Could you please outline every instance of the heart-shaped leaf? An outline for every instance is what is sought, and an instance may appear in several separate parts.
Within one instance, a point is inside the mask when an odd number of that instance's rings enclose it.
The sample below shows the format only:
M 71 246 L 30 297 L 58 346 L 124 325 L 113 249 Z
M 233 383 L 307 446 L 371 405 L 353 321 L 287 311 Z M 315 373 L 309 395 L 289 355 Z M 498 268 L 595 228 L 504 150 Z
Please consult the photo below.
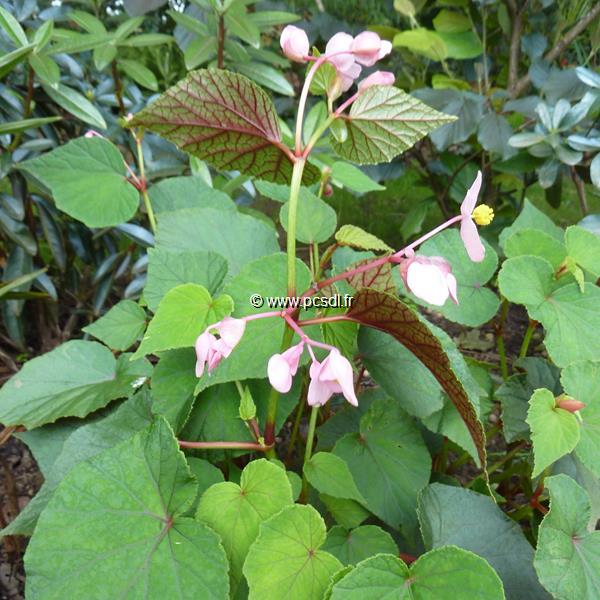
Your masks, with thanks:
M 438 127 L 456 120 L 456 117 L 441 113 L 395 87 L 374 85 L 365 90 L 352 105 L 349 115 L 342 115 L 349 133 L 347 138 L 342 144 L 332 135 L 330 141 L 336 153 L 343 158 L 359 164 L 374 164 L 389 161 L 412 146 L 430 132 Z
M 540 525 L 534 563 L 541 583 L 554 597 L 563 600 L 579 600 L 585 598 L 600 597 L 600 572 L 598 565 L 600 554 L 600 532 L 587 530 L 591 508 L 589 496 L 572 478 L 562 474 L 546 478 L 545 485 L 550 493 L 550 509 Z
M 324 521 L 317 511 L 311 505 L 293 505 L 285 508 L 261 525 L 259 535 L 250 548 L 242 570 L 249 584 L 249 600 L 256 600 L 275 597 L 284 597 L 290 600 L 321 600 L 332 575 L 342 567 L 340 561 L 332 555 L 320 549 L 326 538 L 326 529 Z
M 250 462 L 242 472 L 240 485 L 230 482 L 217 483 L 209 488 L 201 497 L 197 513 L 197 518 L 208 525 L 219 534 L 230 562 L 231 591 L 234 595 L 242 579 L 242 567 L 248 551 L 258 534 L 260 524 L 287 506 L 293 504 L 291 487 L 284 469 L 263 459 Z
M 304 465 L 304 474 L 309 483 L 320 492 L 333 497 L 351 499 L 366 505 L 366 501 L 357 488 L 351 473 L 347 465 L 343 459 L 331 453 L 325 452 L 318 452 L 312 456 L 310 460 Z
M 398 549 L 391 535 L 379 527 L 372 525 L 364 525 L 348 530 L 340 526 L 335 526 L 329 530 L 323 549 L 334 555 L 345 565 L 354 565 L 376 554 L 384 553 L 398 555 Z
M 453 369 L 449 359 L 440 342 L 430 331 L 425 323 L 407 306 L 397 298 L 388 294 L 365 288 L 356 295 L 352 307 L 347 314 L 348 318 L 364 325 L 387 332 L 400 342 L 418 358 L 431 372 L 448 395 L 464 421 L 476 447 L 481 467 L 485 469 L 486 459 L 484 428 L 478 418 L 476 411 L 459 379 Z
M 135 390 L 134 383 L 141 378 L 142 382 L 151 375 L 151 366 L 145 361 L 130 361 L 131 355 L 121 355 L 117 360 L 108 348 L 96 342 L 77 340 L 72 340 L 43 355 L 29 361 L 5 383 L 0 392 L 0 421 L 6 425 L 23 425 L 29 429 L 49 423 L 66 416 L 82 417 L 104 406 L 114 399 L 128 396 Z
M 307 190 L 303 195 L 297 207 L 297 216 L 296 239 L 301 242 L 308 244 L 324 242 L 330 238 L 335 231 L 337 224 L 337 217 L 335 211 L 325 202 Z M 280 208 L 280 218 L 283 228 L 288 232 L 289 211 L 290 205 L 288 201 Z
M 138 357 L 164 350 L 193 346 L 197 338 L 208 326 L 216 323 L 226 316 L 230 314 L 233 309 L 233 301 L 228 295 L 222 295 L 214 300 L 206 288 L 200 285 L 190 283 L 180 285 L 168 291 L 160 302 L 155 315 L 151 321 L 139 347 L 133 356 Z
M 204 69 L 188 73 L 187 77 L 166 91 L 154 102 L 134 117 L 130 126 L 143 126 L 173 142 L 186 152 L 204 160 L 221 170 L 237 170 L 243 173 L 277 183 L 290 183 L 294 160 L 293 154 L 282 142 L 277 112 L 269 96 L 258 86 L 245 76 L 221 69 Z M 307 163 L 304 173 L 303 182 L 309 185 L 319 180 L 319 170 Z
M 135 214 L 139 201 L 139 195 L 135 188 L 127 181 L 124 161 L 118 149 L 108 140 L 96 137 L 88 138 L 83 137 L 74 140 L 52 151 L 20 165 L 22 169 L 30 173 L 50 189 L 57 207 L 90 227 L 105 227 L 117 225 L 127 221 Z
M 557 407 L 554 395 L 548 389 L 537 389 L 530 399 L 527 421 L 530 427 L 534 453 L 534 467 L 532 476 L 536 477 L 547 467 L 566 454 L 572 451 L 578 443 L 580 436 L 579 425 L 574 414 L 561 408 Z
M 68 596 L 82 598 L 142 597 L 150 593 L 156 597 L 179 599 L 187 598 L 191 589 L 208 599 L 226 600 L 229 596 L 226 556 L 216 533 L 204 524 L 182 516 L 195 498 L 197 486 L 168 424 L 160 419 L 125 442 L 73 468 L 58 488 L 39 521 L 26 553 L 27 596 L 43 599 Z
M 122 300 L 114 306 L 104 315 L 98 320 L 82 329 L 91 335 L 107 344 L 110 348 L 123 351 L 130 347 L 144 331 L 146 324 L 146 315 L 144 310 L 136 303 L 130 300 Z
M 385 598 L 436 600 L 443 598 L 476 598 L 480 600 L 505 600 L 502 584 L 496 573 L 484 559 L 472 553 L 455 546 L 445 546 L 422 555 L 409 567 L 400 559 L 388 554 L 384 554 L 372 557 L 362 562 L 332 586 L 330 600 L 378 600 Z

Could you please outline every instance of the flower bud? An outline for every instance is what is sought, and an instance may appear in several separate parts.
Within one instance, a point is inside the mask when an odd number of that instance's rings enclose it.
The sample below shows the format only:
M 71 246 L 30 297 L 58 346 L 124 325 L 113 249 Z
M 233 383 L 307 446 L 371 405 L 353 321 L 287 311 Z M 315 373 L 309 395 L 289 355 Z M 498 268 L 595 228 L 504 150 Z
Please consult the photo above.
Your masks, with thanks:
M 395 77 L 393 73 L 385 71 L 376 71 L 361 81 L 358 85 L 359 91 L 363 91 L 370 87 L 374 85 L 391 86 L 395 83 Z
M 379 60 L 391 52 L 392 44 L 388 41 L 382 41 L 378 34 L 369 31 L 365 31 L 360 34 L 353 40 L 351 48 L 357 62 L 365 66 L 372 66 Z
M 585 408 L 586 404 L 582 402 L 564 394 L 562 394 L 556 398 L 556 405 L 557 407 L 572 413 L 574 413 L 584 408 Z
M 301 29 L 292 25 L 288 25 L 283 29 L 280 39 L 280 45 L 286 57 L 295 62 L 306 62 L 306 58 L 309 54 L 310 47 L 308 38 L 306 33 Z

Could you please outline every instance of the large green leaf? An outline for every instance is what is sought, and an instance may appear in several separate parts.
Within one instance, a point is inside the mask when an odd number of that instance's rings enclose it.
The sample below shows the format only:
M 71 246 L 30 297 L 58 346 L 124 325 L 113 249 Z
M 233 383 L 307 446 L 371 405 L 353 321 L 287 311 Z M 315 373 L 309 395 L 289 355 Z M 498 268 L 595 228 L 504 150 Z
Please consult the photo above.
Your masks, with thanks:
M 225 294 L 213 299 L 207 289 L 200 285 L 190 283 L 180 285 L 168 291 L 160 302 L 154 317 L 151 321 L 139 347 L 133 357 L 138 357 L 164 350 L 193 346 L 197 338 L 208 326 L 216 323 L 224 317 L 229 315 L 233 309 L 232 299 Z
M 409 567 L 400 559 L 388 554 L 379 555 L 363 561 L 333 585 L 330 600 L 380 600 L 384 598 L 393 598 L 397 600 L 438 600 L 445 598 L 488 600 L 505 600 L 502 584 L 496 573 L 484 559 L 470 552 L 454 546 L 446 546 L 428 552 L 422 555 Z
M 392 86 L 371 86 L 353 103 L 349 115 L 342 115 L 349 135 L 342 144 L 332 135 L 330 141 L 335 152 L 343 158 L 361 164 L 372 164 L 389 161 L 412 146 L 430 132 L 440 126 L 456 120 L 453 116 L 446 115 L 433 109 L 399 89 Z
M 46 84 L 42 83 L 42 87 L 48 96 L 61 107 L 85 123 L 90 125 L 99 129 L 106 129 L 107 125 L 102 115 L 99 111 L 85 96 L 71 88 L 60 83 L 52 84 Z
M 228 599 L 227 559 L 217 535 L 204 524 L 181 516 L 194 500 L 197 486 L 169 426 L 161 419 L 123 443 L 75 467 L 61 483 L 40 519 L 26 553 L 27 596 L 36 598 L 93 597 L 114 598 L 121 597 L 186 598 L 198 594 L 207 599 Z
M 562 242 L 544 231 L 540 229 L 518 229 L 504 241 L 504 251 L 507 258 L 511 258 L 524 255 L 534 255 L 545 259 L 550 262 L 554 269 L 557 269 L 566 257 L 567 253 L 565 246 Z
M 577 600 L 600 597 L 600 532 L 594 531 L 590 532 L 587 527 L 590 514 L 590 500 L 586 492 L 573 480 L 565 475 L 556 475 L 545 480 L 545 485 L 550 493 L 550 509 L 539 527 L 538 541 L 534 562 L 541 584 L 556 598 L 562 600 Z
M 337 219 L 335 211 L 325 202 L 311 193 L 305 193 L 303 197 L 298 204 L 297 211 L 297 216 L 296 239 L 301 242 L 309 244 L 314 242 L 321 243 L 329 239 L 335 231 L 337 224 Z M 283 228 L 288 231 L 289 210 L 290 206 L 287 202 L 280 208 L 280 218 Z
M 327 538 L 323 548 L 335 556 L 345 565 L 354 565 L 376 554 L 385 553 L 397 555 L 399 551 L 391 535 L 376 525 L 365 525 L 349 530 L 339 526 L 335 526 L 328 531 Z
M 235 204 L 228 195 L 221 191 L 210 188 L 200 177 L 191 176 L 187 177 L 174 177 L 165 179 L 149 188 L 149 195 L 155 214 L 187 208 L 212 208 L 224 210 L 236 210 Z
M 21 168 L 30 173 L 50 189 L 57 207 L 71 216 L 83 222 L 90 227 L 104 227 L 117 225 L 129 220 L 136 212 L 139 201 L 139 195 L 135 188 L 127 181 L 124 161 L 118 149 L 110 141 L 97 137 L 87 138 L 83 137 L 74 140 L 48 153 L 21 164 Z
M 306 478 L 311 485 L 320 492 L 333 497 L 351 499 L 366 505 L 365 499 L 358 490 L 351 473 L 343 459 L 331 453 L 325 452 L 318 452 L 312 456 L 310 460 L 304 465 L 303 471 Z
M 395 528 L 402 527 L 403 531 L 410 535 L 416 527 L 416 503 L 418 491 L 426 485 L 430 477 L 431 458 L 418 430 L 412 420 L 400 407 L 397 402 L 387 398 L 375 402 L 360 421 L 360 432 L 347 434 L 339 440 L 334 447 L 333 452 L 345 461 L 360 493 L 366 499 L 366 507 L 389 525 Z
M 487 560 L 502 579 L 507 599 L 512 600 L 546 600 L 548 596 L 540 585 L 533 567 L 534 550 L 523 534 L 518 524 L 507 516 L 503 512 L 491 498 L 460 487 L 432 483 L 419 494 L 418 513 L 422 536 L 427 550 L 454 544 Z
M 311 506 L 294 505 L 283 509 L 260 526 L 259 536 L 250 548 L 243 569 L 250 591 L 249 600 L 268 599 L 309 600 L 321 600 L 331 577 L 342 565 L 339 560 L 332 555 L 320 549 L 326 538 L 326 529 L 324 521 L 316 510 Z
M 127 349 L 140 337 L 144 330 L 146 325 L 146 315 L 144 310 L 136 303 L 130 300 L 122 300 L 111 308 L 108 312 L 95 322 L 82 329 L 113 349 L 122 351 Z
M 430 371 L 447 394 L 465 422 L 477 450 L 480 466 L 485 469 L 486 460 L 484 431 L 475 409 L 453 367 L 441 343 L 431 332 L 425 323 L 407 306 L 394 296 L 365 288 L 356 295 L 353 305 L 346 315 L 351 319 L 361 324 L 381 330 L 391 335 L 415 355 Z
M 504 249 L 507 241 L 515 232 L 527 229 L 537 229 L 542 231 L 558 241 L 563 243 L 564 235 L 563 230 L 559 227 L 545 214 L 537 208 L 525 197 L 522 211 L 510 226 L 505 228 L 501 233 L 499 237 L 500 246 Z
M 204 209 L 184 209 L 162 214 L 159 218 L 156 242 L 157 248 L 176 253 L 199 251 L 214 251 L 228 260 L 229 276 L 236 275 L 245 264 L 264 255 L 271 254 L 279 251 L 279 246 L 274 228 L 256 218 L 235 212 L 208 208 Z
M 201 498 L 198 508 L 197 518 L 211 527 L 220 536 L 230 563 L 231 590 L 234 595 L 242 579 L 242 568 L 250 547 L 258 535 L 260 523 L 277 513 L 286 506 L 293 504 L 292 492 L 285 470 L 263 459 L 249 463 L 242 472 L 240 485 L 230 482 L 217 483 L 208 489 Z
M 148 394 L 143 390 L 107 414 L 94 415 L 89 422 L 77 428 L 64 442 L 59 454 L 48 473 L 44 473 L 44 483 L 36 495 L 2 533 L 6 535 L 21 534 L 28 535 L 32 534 L 40 514 L 44 510 L 59 484 L 74 466 L 95 456 L 129 438 L 138 431 L 148 426 L 152 419 Z M 43 431 L 47 426 L 33 431 Z
M 168 291 L 181 284 L 193 283 L 204 286 L 210 294 L 215 294 L 219 288 L 227 274 L 228 267 L 226 259 L 216 252 L 202 250 L 176 253 L 162 248 L 149 248 L 148 253 L 148 259 L 147 280 L 144 289 L 144 299 L 150 309 L 155 312 L 160 302 Z
M 594 359 L 600 355 L 600 336 L 596 335 L 600 327 L 600 288 L 590 283 L 584 283 L 582 291 L 576 282 L 559 287 L 554 277 L 554 270 L 551 264 L 544 259 L 532 256 L 519 256 L 505 261 L 498 277 L 500 292 L 510 301 L 525 305 L 531 318 L 541 322 L 546 332 L 545 345 L 552 360 L 560 367 L 577 360 Z
M 600 277 L 600 237 L 592 232 L 577 226 L 570 226 L 565 232 L 565 243 L 568 254 L 579 266 L 588 271 L 596 278 Z
M 448 301 L 442 306 L 433 307 L 418 299 L 410 294 L 411 299 L 440 313 L 451 320 L 467 326 L 475 327 L 483 324 L 490 320 L 498 310 L 499 302 L 497 295 L 485 286 L 495 273 L 498 262 L 497 254 L 491 246 L 483 240 L 486 251 L 484 260 L 476 263 L 470 260 L 463 243 L 457 230 L 453 229 L 441 232 L 421 246 L 419 253 L 426 256 L 441 256 L 449 262 L 457 282 L 458 304 Z
M 207 69 L 190 72 L 187 77 L 165 92 L 131 121 L 131 126 L 143 126 L 173 142 L 185 151 L 206 161 L 221 170 L 235 170 L 267 180 L 282 183 L 290 183 L 293 164 L 293 154 L 282 142 L 277 112 L 267 94 L 247 77 L 221 69 Z M 306 166 L 303 182 L 310 184 L 318 180 L 320 171 L 311 165 Z
M 580 412 L 582 420 L 580 424 L 580 439 L 575 450 L 576 455 L 586 467 L 594 473 L 596 477 L 600 478 L 600 463 L 598 459 L 600 455 L 600 361 L 578 361 L 567 366 L 562 372 L 561 381 L 567 394 L 587 404 Z
M 534 458 L 534 466 L 532 476 L 536 477 L 546 468 L 560 458 L 574 449 L 580 438 L 579 424 L 574 414 L 556 406 L 555 398 L 552 392 L 546 389 L 538 389 L 533 394 L 529 402 L 527 421 L 531 429 L 531 439 L 533 444 Z
M 130 361 L 130 355 L 125 354 L 116 359 L 108 348 L 96 342 L 72 340 L 43 355 L 28 361 L 23 368 L 6 382 L 0 391 L 0 421 L 6 425 L 23 425 L 29 429 L 54 421 L 61 417 L 70 416 L 83 417 L 117 398 L 129 396 L 140 383 L 151 374 L 151 366 L 145 361 Z

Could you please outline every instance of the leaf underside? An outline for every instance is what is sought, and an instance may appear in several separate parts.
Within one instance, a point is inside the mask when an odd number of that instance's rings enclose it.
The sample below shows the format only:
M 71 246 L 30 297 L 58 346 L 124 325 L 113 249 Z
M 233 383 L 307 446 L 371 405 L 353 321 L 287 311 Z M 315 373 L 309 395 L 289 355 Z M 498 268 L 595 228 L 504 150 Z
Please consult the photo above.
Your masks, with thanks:
M 228 71 L 216 69 L 203 69 L 188 73 L 186 78 L 167 90 L 153 103 L 134 117 L 130 124 L 134 126 L 143 126 L 174 143 L 186 152 L 208 162 L 219 170 L 235 170 L 275 183 L 290 183 L 293 166 L 293 154 L 283 143 L 276 110 L 269 96 L 248 78 Z M 303 182 L 309 184 L 316 182 L 320 175 L 318 169 L 308 163 L 305 168 Z

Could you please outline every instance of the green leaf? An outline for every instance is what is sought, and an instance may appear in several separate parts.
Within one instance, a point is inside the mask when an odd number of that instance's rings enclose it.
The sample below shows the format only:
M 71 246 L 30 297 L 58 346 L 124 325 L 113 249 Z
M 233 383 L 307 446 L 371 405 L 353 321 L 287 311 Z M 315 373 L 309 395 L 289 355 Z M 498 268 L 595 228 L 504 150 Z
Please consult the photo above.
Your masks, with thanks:
M 130 300 L 123 300 L 114 306 L 104 315 L 93 323 L 83 328 L 83 330 L 103 342 L 111 348 L 115 350 L 119 350 L 123 351 L 130 347 L 142 334 L 146 325 L 146 315 L 144 310 L 136 303 Z
M 522 211 L 512 224 L 501 232 L 499 239 L 500 246 L 504 249 L 507 240 L 517 231 L 525 229 L 538 229 L 546 233 L 558 241 L 563 243 L 564 235 L 563 230 L 559 227 L 546 215 L 538 209 L 525 197 Z
M 164 213 L 159 219 L 156 240 L 157 247 L 176 253 L 195 251 L 212 251 L 224 257 L 228 263 L 228 274 L 235 277 L 247 263 L 266 255 L 272 254 L 279 251 L 276 233 L 272 227 L 254 217 L 228 211 L 207 208 L 205 209 L 187 209 Z
M 575 226 L 569 226 L 565 232 L 565 242 L 568 255 L 581 267 L 589 272 L 596 278 L 600 278 L 600 237 L 589 231 L 581 227 Z
M 62 108 L 82 121 L 91 125 L 96 128 L 103 129 L 107 128 L 106 122 L 96 107 L 84 96 L 78 92 L 60 83 L 53 85 L 47 85 L 42 82 L 42 86 L 47 95 Z
M 579 361 L 566 366 L 561 375 L 561 381 L 566 393 L 576 399 L 587 404 L 580 412 L 582 420 L 580 424 L 580 439 L 575 449 L 575 453 L 581 462 L 600 479 L 600 465 L 598 459 L 600 455 L 600 361 L 595 361 Z
M 172 43 L 173 39 L 171 35 L 156 33 L 148 33 L 144 34 L 140 34 L 126 39 L 119 44 L 121 46 L 136 48 L 145 47 L 149 47 Z
M 526 255 L 534 255 L 546 259 L 556 270 L 566 258 L 567 252 L 564 244 L 554 237 L 539 229 L 518 229 L 509 237 L 505 239 L 504 246 L 504 251 L 507 258 Z
M 407 293 L 411 300 L 438 312 L 448 319 L 455 322 L 472 327 L 477 327 L 487 322 L 496 314 L 500 303 L 497 295 L 485 286 L 495 273 L 498 263 L 498 258 L 496 252 L 486 241 L 482 240 L 486 250 L 484 260 L 476 263 L 470 260 L 457 229 L 450 229 L 440 233 L 423 244 L 420 249 L 420 254 L 427 256 L 440 256 L 446 259 L 452 267 L 452 272 L 457 281 L 458 305 L 448 300 L 443 306 L 432 307 L 411 294 Z
M 252 46 L 256 48 L 260 48 L 260 29 L 248 18 L 245 7 L 235 5 L 225 12 L 224 18 L 226 30 Z
M 250 462 L 242 472 L 240 485 L 230 482 L 217 483 L 208 489 L 201 498 L 198 508 L 197 519 L 205 523 L 219 534 L 230 563 L 231 593 L 235 594 L 242 580 L 242 568 L 250 547 L 258 535 L 260 524 L 286 507 L 293 504 L 291 487 L 286 475 L 285 470 L 263 459 Z
M 253 183 L 260 194 L 270 199 L 283 204 L 289 202 L 290 188 L 288 185 L 277 184 L 266 181 L 257 180 Z M 299 204 L 306 202 L 310 202 L 310 198 L 315 196 L 308 187 L 301 186 L 299 193 Z
M 431 466 L 430 456 L 418 430 L 409 416 L 400 407 L 397 402 L 390 399 L 383 399 L 374 403 L 360 421 L 360 432 L 347 434 L 335 443 L 333 453 L 345 461 L 360 493 L 366 500 L 366 507 L 390 526 L 396 528 L 401 526 L 404 533 L 410 535 L 416 526 L 416 515 L 415 510 L 418 491 L 426 485 L 429 479 Z
M 375 236 L 354 225 L 343 225 L 336 233 L 335 238 L 340 246 L 348 246 L 364 250 L 369 250 L 385 252 L 391 252 L 394 250 L 384 242 Z
M 62 117 L 41 117 L 9 122 L 0 123 L 0 135 L 8 134 L 12 134 L 27 130 L 27 129 L 40 127 L 43 125 L 55 122 L 62 120 Z
M 343 459 L 331 453 L 325 452 L 318 452 L 312 456 L 310 460 L 304 466 L 304 474 L 309 483 L 320 492 L 338 498 L 351 499 L 366 505 L 365 499 L 361 494 L 357 488 L 351 473 Z
M 345 120 L 348 130 L 348 139 L 343 143 L 339 143 L 334 137 L 330 140 L 334 151 L 343 158 L 359 164 L 372 164 L 391 161 L 395 157 L 411 147 L 429 133 L 440 126 L 456 120 L 456 118 L 439 112 L 399 89 L 392 86 L 371 86 L 353 103 L 349 115 L 341 117 Z
M 174 253 L 162 248 L 149 248 L 148 257 L 147 283 L 144 289 L 144 299 L 149 309 L 155 312 L 160 302 L 167 292 L 181 284 L 192 283 L 204 286 L 212 296 L 220 287 L 227 274 L 227 262 L 225 258 L 214 252 L 201 250 L 189 252 Z
M 446 44 L 440 35 L 433 31 L 422 28 L 417 28 L 410 30 L 402 31 L 394 36 L 393 43 L 393 47 L 403 47 L 408 49 L 415 53 L 422 55 L 435 61 L 441 61 L 448 57 L 448 50 Z
M 566 475 L 557 475 L 545 479 L 545 485 L 550 493 L 550 509 L 540 525 L 534 564 L 541 583 L 554 597 L 563 600 L 575 600 L 598 597 L 600 593 L 600 573 L 597 567 L 600 555 L 600 532 L 594 531 L 590 532 L 587 527 L 591 510 L 589 496 L 578 484 Z
M 477 35 L 472 31 L 457 33 L 437 32 L 445 46 L 448 58 L 463 60 L 476 58 L 483 53 L 483 47 Z
M 384 190 L 386 187 L 379 184 L 354 165 L 340 161 L 336 161 L 332 166 L 332 177 L 345 187 L 359 193 L 364 193 Z
M 506 260 L 498 276 L 500 292 L 510 301 L 525 305 L 531 318 L 540 322 L 545 330 L 545 345 L 551 359 L 559 366 L 563 367 L 576 360 L 593 359 L 600 355 L 600 337 L 596 334 L 600 327 L 600 313 L 597 309 L 600 302 L 600 288 L 590 283 L 584 283 L 582 292 L 577 282 L 558 287 L 551 264 L 545 260 L 534 256 L 521 256 Z
M 189 283 L 180 285 L 168 291 L 160 302 L 154 317 L 151 321 L 139 347 L 134 355 L 136 358 L 163 350 L 193 346 L 198 336 L 210 325 L 218 322 L 224 317 L 229 315 L 233 309 L 233 301 L 228 295 L 222 295 L 214 300 L 204 286 Z
M 130 395 L 134 390 L 138 380 L 148 378 L 151 373 L 150 365 L 144 361 L 130 362 L 130 355 L 122 355 L 116 360 L 109 349 L 96 342 L 73 340 L 63 344 L 52 351 L 27 362 L 20 371 L 11 377 L 0 390 L 0 421 L 6 425 L 23 425 L 28 429 L 52 422 L 61 417 L 70 416 L 82 417 L 104 406 L 114 399 Z
M 273 354 L 280 352 L 280 343 L 285 327 L 283 320 L 279 318 L 267 318 L 248 322 L 243 337 L 230 356 L 219 364 L 210 375 L 206 374 L 199 380 L 199 390 L 220 382 L 266 377 L 267 362 Z M 249 301 L 252 294 L 259 294 L 264 298 L 284 295 L 287 284 L 287 265 L 285 253 L 277 253 L 254 261 L 244 266 L 240 272 L 224 287 L 224 292 L 233 298 L 235 308 L 233 317 L 241 317 L 269 310 L 266 306 L 262 308 L 254 308 Z M 311 277 L 307 266 L 298 259 L 296 265 L 297 278 L 296 289 L 305 291 L 310 285 Z
M 386 598 L 429 600 L 438 600 L 442 598 L 476 598 L 480 600 L 505 600 L 502 584 L 496 573 L 483 558 L 455 546 L 447 546 L 428 552 L 421 556 L 409 567 L 400 559 L 388 554 L 379 555 L 368 559 L 360 563 L 339 581 L 333 585 L 330 600 L 378 600 Z
M 46 49 L 45 53 L 49 55 L 62 54 L 72 54 L 86 52 L 102 46 L 106 44 L 110 41 L 110 37 L 105 33 L 78 33 L 71 30 L 60 29 L 56 29 L 53 39 L 58 40 Z
M 436 16 L 433 20 L 434 27 L 438 32 L 455 33 L 459 33 L 471 30 L 471 23 L 469 19 L 462 11 L 459 12 L 443 8 Z
M 527 418 L 527 422 L 531 429 L 531 436 L 534 454 L 534 465 L 532 477 L 536 477 L 545 469 L 557 460 L 574 449 L 580 438 L 579 426 L 575 415 L 568 411 L 557 407 L 554 395 L 548 389 L 537 389 L 531 397 Z
M 0 6 L 0 26 L 17 47 L 27 45 L 29 41 L 25 33 L 17 19 L 6 9 Z
M 113 410 L 90 417 L 91 421 L 77 428 L 65 442 L 49 473 L 45 473 L 42 487 L 25 508 L 1 533 L 5 535 L 21 534 L 28 535 L 32 534 L 40 514 L 44 510 L 59 484 L 74 466 L 95 456 L 129 438 L 135 433 L 148 426 L 152 420 L 148 395 L 142 390 Z M 42 428 L 34 431 L 44 431 L 49 425 Z
M 50 189 L 57 207 L 71 216 L 83 222 L 90 227 L 106 227 L 120 224 L 130 219 L 136 212 L 139 201 L 139 194 L 126 178 L 125 166 L 121 154 L 114 145 L 105 139 L 95 137 L 76 139 L 48 153 L 21 164 L 21 168 L 34 176 Z M 65 172 L 69 172 L 69 177 L 65 177 Z
M 232 211 L 236 211 L 236 205 L 226 193 L 208 186 L 200 177 L 192 176 L 185 177 L 173 177 L 165 179 L 154 185 L 149 190 L 149 195 L 154 210 L 156 214 L 188 208 L 209 208 Z
M 366 525 L 349 530 L 337 525 L 329 530 L 323 549 L 329 552 L 336 557 L 345 565 L 355 565 L 373 555 L 383 553 L 397 555 L 399 551 L 391 535 L 376 525 Z
M 502 579 L 507 598 L 526 598 L 530 600 L 546 600 L 548 596 L 540 585 L 533 567 L 534 551 L 517 523 L 505 515 L 492 498 L 459 487 L 432 483 L 419 494 L 418 513 L 422 536 L 427 550 L 450 545 L 454 545 L 474 553 L 486 560 Z
M 342 565 L 337 558 L 320 549 L 326 538 L 326 529 L 324 521 L 316 510 L 310 505 L 294 505 L 283 509 L 260 526 L 259 536 L 250 548 L 243 568 L 243 572 L 249 584 L 249 600 L 273 597 L 274 590 L 278 590 L 277 595 L 283 595 L 290 600 L 321 600 L 331 577 Z
M 194 500 L 197 487 L 170 428 L 162 419 L 120 445 L 76 466 L 61 483 L 40 519 L 27 550 L 28 595 L 41 599 L 64 597 L 65 589 L 73 597 L 143 597 L 152 588 L 152 596 L 167 598 L 187 598 L 190 590 L 202 590 L 202 598 L 224 600 L 228 598 L 227 561 L 217 535 L 203 524 L 181 516 Z
M 281 71 L 271 66 L 256 62 L 248 62 L 246 63 L 236 63 L 232 66 L 240 73 L 253 80 L 257 83 L 280 94 L 287 96 L 294 96 L 294 89 Z M 309 165 L 309 168 L 312 172 L 312 166 Z
M 306 195 L 298 202 L 297 209 L 296 238 L 300 242 L 308 244 L 324 242 L 330 238 L 336 230 L 337 222 L 337 218 L 335 210 L 322 200 L 311 193 Z M 290 203 L 286 202 L 280 209 L 280 217 L 281 223 L 285 231 L 288 232 L 288 224 Z
M 186 67 L 189 70 L 195 69 L 204 64 L 216 56 L 217 52 L 217 41 L 216 37 L 205 35 L 194 38 L 184 51 L 184 59 Z
M 190 72 L 186 78 L 166 91 L 153 103 L 134 117 L 131 126 L 143 126 L 171 141 L 190 154 L 206 161 L 220 170 L 234 170 L 273 182 L 290 183 L 293 164 L 292 152 L 283 144 L 277 114 L 271 100 L 263 90 L 246 77 L 225 70 L 209 69 Z M 317 169 L 308 164 L 305 169 L 303 181 L 308 184 L 316 182 L 320 175 Z
M 196 354 L 192 348 L 184 348 L 161 353 L 160 359 L 153 372 L 152 381 L 152 406 L 155 413 L 164 416 L 176 433 L 180 432 L 189 416 L 194 398 L 194 392 L 197 380 L 195 373 Z
M 362 505 L 352 500 L 332 497 L 321 493 L 320 498 L 337 523 L 341 526 L 347 529 L 351 529 L 357 527 L 366 519 L 370 516 L 369 511 L 365 509 Z
M 58 84 L 60 77 L 60 69 L 57 63 L 51 57 L 41 54 L 32 54 L 29 58 L 29 63 L 35 72 L 36 75 L 46 84 L 51 86 Z
M 347 312 L 347 317 L 361 324 L 381 330 L 391 335 L 415 355 L 430 371 L 447 394 L 461 416 L 467 427 L 476 449 L 481 467 L 485 469 L 486 460 L 484 431 L 475 409 L 457 375 L 443 346 L 426 325 L 413 311 L 398 299 L 388 294 L 365 288 L 356 295 L 351 309 Z
M 211 463 L 209 461 L 191 456 L 187 456 L 186 458 L 191 471 L 198 483 L 198 491 L 195 500 L 187 514 L 191 516 L 195 516 L 200 498 L 205 491 L 215 484 L 224 482 L 224 477 L 222 471 L 217 467 Z
M 118 66 L 123 70 L 128 77 L 143 87 L 154 91 L 158 91 L 158 82 L 153 72 L 139 62 L 134 60 L 119 59 L 117 62 Z

